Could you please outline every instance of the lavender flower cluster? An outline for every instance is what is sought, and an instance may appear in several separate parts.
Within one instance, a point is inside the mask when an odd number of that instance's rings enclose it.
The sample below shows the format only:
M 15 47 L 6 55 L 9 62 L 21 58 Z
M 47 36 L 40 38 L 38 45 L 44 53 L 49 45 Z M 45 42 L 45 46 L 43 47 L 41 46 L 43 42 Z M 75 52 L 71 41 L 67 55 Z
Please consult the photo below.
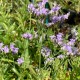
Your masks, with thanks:
M 19 48 L 16 48 L 14 43 L 11 43 L 9 48 L 8 45 L 4 45 L 3 43 L 0 43 L 0 51 L 4 53 L 8 53 L 11 52 L 14 54 L 18 53 Z
M 46 58 L 50 56 L 51 50 L 47 47 L 42 47 L 41 52 L 42 56 Z
M 43 16 L 41 15 L 46 16 L 44 17 L 43 17 L 42 21 L 43 25 L 45 21 L 45 18 L 47 15 L 50 15 L 50 22 L 46 24 L 47 26 L 48 27 L 60 21 L 64 21 L 64 20 L 69 18 L 67 17 L 71 14 L 70 13 L 69 11 L 68 13 L 63 15 L 64 14 L 60 15 L 59 12 L 60 8 L 61 9 L 60 5 L 57 5 L 55 2 L 54 5 L 50 10 L 46 8 L 45 7 L 46 2 L 48 2 L 48 0 L 42 0 L 42 2 L 39 2 L 37 5 L 37 9 L 36 7 L 33 3 L 29 4 L 28 7 L 28 11 L 38 16 Z
M 20 48 L 16 48 L 14 43 L 11 43 L 10 46 L 6 45 L 5 45 L 2 43 L 0 43 L 0 52 L 2 53 L 6 53 L 4 54 L 12 52 L 10 53 L 14 54 L 17 54 L 19 49 Z M 17 61 L 19 65 L 23 63 L 24 62 L 22 58 L 18 58 Z
M 63 39 L 63 34 L 62 33 L 58 33 L 55 37 L 55 35 L 50 36 L 51 41 L 58 44 L 61 48 L 63 50 L 68 54 L 65 55 L 73 55 L 78 54 L 78 48 L 74 46 L 75 44 L 76 39 L 72 39 L 74 38 L 70 39 L 70 41 L 65 42 Z M 62 55 L 61 56 L 62 58 Z
M 49 56 L 51 55 L 51 50 L 47 47 L 42 47 L 41 52 L 42 55 L 45 59 L 44 63 L 45 65 L 50 64 L 53 62 L 54 58 Z
M 22 36 L 23 38 L 31 40 L 33 37 L 33 35 L 29 33 L 26 33 L 22 34 Z
M 47 9 L 44 7 L 47 1 L 48 3 L 48 0 L 47 0 L 43 0 L 43 1 L 38 3 L 37 6 L 37 8 L 34 7 L 36 6 L 32 3 L 28 5 L 28 10 L 33 13 L 37 15 L 37 16 L 42 15 L 47 15 L 48 13 L 48 9 Z

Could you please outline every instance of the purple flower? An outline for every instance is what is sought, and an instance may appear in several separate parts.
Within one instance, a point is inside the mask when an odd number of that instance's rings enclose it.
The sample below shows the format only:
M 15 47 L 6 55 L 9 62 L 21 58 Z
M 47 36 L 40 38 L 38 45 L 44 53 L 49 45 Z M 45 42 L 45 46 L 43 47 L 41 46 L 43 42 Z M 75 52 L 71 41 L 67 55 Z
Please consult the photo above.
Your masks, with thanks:
M 60 54 L 62 55 L 58 55 L 57 58 L 62 59 L 64 58 L 64 55 Z
M 63 33 L 58 33 L 57 35 L 57 39 L 59 37 L 60 39 L 61 37 L 62 39 Z
M 62 16 L 58 16 L 58 21 L 62 21 L 63 19 L 63 17 Z
M 68 52 L 68 53 L 72 53 L 72 47 L 70 45 L 64 44 L 62 47 L 62 49 Z
M 51 41 L 53 41 L 53 43 L 56 39 L 56 37 L 57 36 L 54 35 L 50 36 Z
M 58 10 L 61 8 L 58 4 L 56 7 L 55 5 L 52 9 L 53 12 L 59 11 Z
M 45 65 L 50 64 L 53 62 L 54 58 L 50 57 L 46 59 L 44 63 Z
M 28 33 L 25 33 L 21 36 L 24 38 L 26 38 L 30 40 L 33 38 L 32 34 Z
M 73 43 L 75 43 L 75 39 L 71 39 L 69 40 Z
M 64 38 L 59 37 L 61 38 L 57 37 L 56 42 L 64 40 L 62 39 Z
M 57 23 L 59 20 L 58 16 L 53 16 L 52 21 L 53 23 Z
M 16 44 L 12 43 L 10 45 L 10 49 L 14 48 L 14 45 Z
M 18 58 L 17 61 L 19 65 L 23 63 L 24 62 L 23 58 Z
M 7 45 L 2 48 L 4 53 L 9 53 L 9 49 Z
M 60 21 L 64 20 L 64 16 L 63 15 L 59 16 L 56 15 L 52 17 L 52 21 L 54 24 Z
M 39 2 L 38 5 L 38 7 L 42 8 L 43 7 L 42 2 Z
M 64 44 L 63 41 L 57 41 L 56 39 L 57 44 L 61 46 Z
M 58 33 L 57 36 L 57 42 L 60 41 L 62 41 L 64 39 L 62 38 L 63 34 L 62 33 Z
M 34 13 L 38 16 L 40 15 L 40 10 L 39 9 L 35 9 Z
M 58 13 L 58 9 L 59 11 L 61 7 L 59 6 L 61 5 L 56 5 L 58 4 L 54 3 L 54 7 L 50 10 L 46 8 L 45 7 L 46 2 L 48 2 L 48 0 L 42 0 L 42 1 L 38 3 L 39 4 L 35 6 L 34 4 L 29 4 L 28 6 L 28 10 L 36 15 L 36 16 L 42 16 L 42 19 L 44 19 L 46 15 L 53 13 L 51 16 L 50 14 L 51 22 L 47 24 L 46 23 L 47 27 L 48 27 L 60 21 L 64 21 L 62 20 L 68 19 L 68 18 L 70 14 L 70 12 L 64 15 L 59 16 Z M 43 24 L 45 22 L 44 20 Z M 55 16 L 52 16 L 53 15 Z M 43 16 L 44 16 L 44 17 L 43 18 Z M 40 18 L 41 17 L 39 17 L 39 18 Z M 41 22 L 41 21 L 40 20 L 40 22 Z
M 48 13 L 48 9 L 44 8 L 41 8 L 39 12 L 41 16 L 42 15 L 47 15 Z
M 56 42 L 60 45 L 64 44 L 63 43 L 63 37 L 62 39 L 63 35 L 62 33 L 58 33 L 56 36 Z
M 62 50 L 66 50 L 66 44 L 63 44 L 61 48 Z
M 70 53 L 72 53 L 72 47 L 68 45 L 66 45 L 66 50 Z
M 28 10 L 32 12 L 36 11 L 35 10 L 35 8 L 33 4 L 29 4 L 28 6 Z
M 70 45 L 74 45 L 75 41 L 75 39 L 70 39 L 70 41 L 66 44 Z
M 37 8 L 34 12 L 37 16 L 42 15 L 47 15 L 48 13 L 48 9 L 44 8 L 39 8 L 41 9 Z
M 49 1 L 47 0 L 42 0 L 42 3 L 44 4 Z
M 65 21 L 66 18 L 67 20 L 70 14 L 70 12 L 68 12 L 68 13 L 62 16 Z
M 41 50 L 41 53 L 44 58 L 45 56 L 45 58 L 50 56 L 51 50 L 49 48 L 45 47 L 44 46 Z
M 13 45 L 16 45 L 13 43 L 11 44 L 10 45 L 10 50 L 13 51 L 11 52 L 15 54 L 18 53 L 19 48 L 17 48 Z
M 12 52 L 15 54 L 16 53 L 18 53 L 19 48 L 13 48 Z
M 51 41 L 55 42 L 54 41 L 56 41 L 56 43 L 58 43 L 60 45 L 64 44 L 63 43 L 63 37 L 62 39 L 63 34 L 62 33 L 58 33 L 56 36 L 52 35 L 51 37 L 50 35 Z

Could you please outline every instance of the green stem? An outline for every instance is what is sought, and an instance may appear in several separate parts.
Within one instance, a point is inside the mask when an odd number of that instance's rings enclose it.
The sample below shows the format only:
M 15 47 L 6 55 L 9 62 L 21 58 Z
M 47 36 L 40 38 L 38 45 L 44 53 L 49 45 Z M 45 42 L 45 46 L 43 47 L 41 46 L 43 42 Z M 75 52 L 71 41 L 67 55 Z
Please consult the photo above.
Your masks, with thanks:
M 39 53 L 39 71 L 41 67 L 41 53 Z
M 39 47 L 39 51 L 38 49 L 39 53 L 39 71 L 41 67 L 41 52 L 40 52 L 42 45 L 42 38 L 40 36 Z M 42 32 L 41 31 L 41 33 L 42 33 Z
M 28 29 L 31 29 L 31 18 L 32 14 L 30 12 L 30 28 Z
M 23 56 L 24 58 L 24 62 L 23 67 L 24 65 L 24 71 L 29 64 L 29 55 L 28 44 L 28 40 L 25 40 L 24 43 L 24 52 Z
M 17 76 L 21 76 L 20 75 L 16 68 L 12 68 L 12 70 Z
M 7 59 L 2 58 L 1 61 L 7 62 L 14 63 L 14 61 Z

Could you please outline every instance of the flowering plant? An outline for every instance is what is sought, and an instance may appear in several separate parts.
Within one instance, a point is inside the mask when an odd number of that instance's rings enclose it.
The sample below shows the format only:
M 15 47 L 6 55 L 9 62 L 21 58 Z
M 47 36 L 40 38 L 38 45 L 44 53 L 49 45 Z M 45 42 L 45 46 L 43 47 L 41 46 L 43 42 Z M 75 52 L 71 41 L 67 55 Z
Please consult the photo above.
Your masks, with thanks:
M 65 6 L 62 6 L 61 1 L 63 2 L 62 0 L 54 2 L 51 0 L 40 0 L 42 1 L 34 0 L 1 0 L 0 3 L 0 80 L 80 80 L 80 73 L 79 69 L 80 63 L 80 35 L 80 29 L 79 25 L 72 25 L 66 22 L 70 17 L 71 16 L 71 12 L 63 13 L 62 10 Z

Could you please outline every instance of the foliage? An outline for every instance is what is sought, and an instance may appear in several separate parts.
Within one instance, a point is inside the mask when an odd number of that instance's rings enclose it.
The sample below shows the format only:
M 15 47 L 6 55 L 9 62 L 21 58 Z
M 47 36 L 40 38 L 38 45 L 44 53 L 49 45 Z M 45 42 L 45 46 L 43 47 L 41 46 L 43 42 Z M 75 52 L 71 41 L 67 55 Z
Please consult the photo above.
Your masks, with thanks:
M 79 47 L 80 41 L 80 24 L 78 23 L 76 25 L 67 23 L 66 21 L 69 15 L 68 16 L 67 13 L 63 13 L 63 12 L 60 8 L 60 11 L 56 13 L 47 15 L 40 14 L 39 16 L 34 13 L 30 11 L 29 10 L 28 6 L 32 3 L 28 0 L 0 0 L 0 80 L 80 80 L 80 73 L 79 69 L 80 65 L 80 45 Z M 53 5 L 60 4 L 58 7 L 69 9 L 74 10 L 78 13 L 76 14 L 78 14 L 80 10 L 79 3 L 80 5 L 80 1 L 78 0 L 77 1 L 73 0 L 71 2 L 73 3 L 70 5 L 68 5 L 68 1 L 64 0 L 56 0 L 56 3 L 54 2 L 55 0 L 49 0 L 50 7 L 53 7 Z M 45 20 L 50 18 L 49 17 L 51 16 L 52 17 L 56 15 L 57 17 L 61 16 L 62 17 L 61 19 L 63 20 L 59 21 L 55 22 L 55 23 L 48 26 L 47 25 Z M 34 4 L 35 8 L 35 9 L 39 8 L 37 4 L 41 1 L 39 0 L 34 0 L 33 6 Z M 64 17 L 62 16 L 66 16 L 67 15 L 67 17 L 67 18 L 63 19 Z M 69 40 L 70 35 L 72 35 L 72 36 Z M 48 20 L 48 24 L 50 21 L 51 20 Z M 63 3 L 66 2 L 66 4 Z M 78 21 L 80 20 L 80 17 L 79 19 Z M 47 0 L 42 0 L 45 1 Z M 48 8 L 47 6 L 46 9 Z M 49 11 L 51 10 L 50 8 Z M 71 51 L 72 49 L 72 53 Z

